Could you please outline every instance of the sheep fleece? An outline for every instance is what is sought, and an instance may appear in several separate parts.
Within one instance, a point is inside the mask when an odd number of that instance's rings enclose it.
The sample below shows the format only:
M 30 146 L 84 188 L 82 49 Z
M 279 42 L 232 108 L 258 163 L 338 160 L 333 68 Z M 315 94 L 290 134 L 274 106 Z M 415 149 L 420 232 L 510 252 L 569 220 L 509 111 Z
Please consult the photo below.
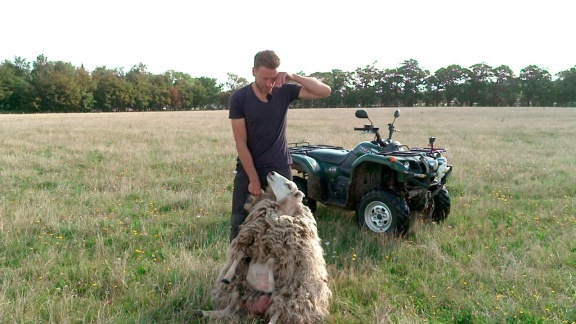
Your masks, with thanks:
M 227 263 L 221 271 L 217 281 L 217 285 L 213 292 L 212 299 L 214 307 L 221 309 L 228 308 L 234 316 L 262 317 L 268 319 L 280 310 L 279 323 L 311 323 L 321 321 L 329 314 L 328 309 L 332 293 L 328 286 L 326 265 L 314 217 L 308 208 L 299 201 L 295 202 L 289 199 L 281 204 L 276 203 L 269 192 L 258 198 L 252 196 L 245 206 L 249 213 L 239 230 L 238 236 L 232 241 L 228 250 Z M 271 296 L 271 304 L 262 316 L 258 314 L 249 314 L 243 305 L 257 300 L 262 294 L 250 288 L 245 279 L 250 259 L 260 262 L 264 262 L 271 257 L 275 258 L 274 276 L 276 289 Z M 235 275 L 229 284 L 220 283 L 239 251 L 243 251 L 248 258 L 243 259 L 238 266 Z M 293 215 L 284 215 L 283 211 L 289 211 Z

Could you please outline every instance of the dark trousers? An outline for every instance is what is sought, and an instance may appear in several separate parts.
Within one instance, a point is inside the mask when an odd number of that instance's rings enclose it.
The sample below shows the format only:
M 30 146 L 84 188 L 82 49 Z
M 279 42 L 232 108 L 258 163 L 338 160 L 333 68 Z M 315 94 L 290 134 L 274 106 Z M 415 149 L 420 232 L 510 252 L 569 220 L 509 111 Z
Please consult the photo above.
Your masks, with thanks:
M 232 203 L 230 242 L 237 236 L 239 228 L 246 218 L 249 213 L 243 208 L 249 196 L 248 186 L 249 184 L 249 180 L 248 176 L 240 163 L 237 163 L 236 171 L 237 171 L 234 181 L 234 185 Z M 267 176 L 269 172 L 274 171 L 280 174 L 288 179 L 292 180 L 292 174 L 291 165 L 284 168 L 256 168 L 258 176 L 263 190 L 267 187 Z

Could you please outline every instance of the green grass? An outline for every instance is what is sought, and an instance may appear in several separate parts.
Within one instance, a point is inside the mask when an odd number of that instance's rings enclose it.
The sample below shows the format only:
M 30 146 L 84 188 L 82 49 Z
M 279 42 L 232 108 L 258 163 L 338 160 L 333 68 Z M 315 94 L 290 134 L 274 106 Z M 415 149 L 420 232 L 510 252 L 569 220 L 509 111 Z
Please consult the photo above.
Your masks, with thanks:
M 0 322 L 13 323 L 145 323 L 156 322 L 191 323 L 195 308 L 211 309 L 210 293 L 226 254 L 235 152 L 227 111 L 199 112 L 87 114 L 0 115 Z M 407 238 L 392 238 L 358 231 L 353 213 L 320 205 L 316 215 L 326 257 L 333 296 L 328 323 L 576 323 L 576 144 L 576 110 L 545 108 L 404 108 L 395 125 L 401 130 L 394 138 L 411 146 L 426 145 L 428 136 L 436 136 L 436 145 L 448 148 L 447 159 L 455 168 L 448 187 L 452 197 L 452 213 L 443 224 L 417 223 Z M 290 110 L 288 141 L 303 141 L 349 147 L 370 138 L 353 132 L 351 127 L 363 125 L 364 120 L 354 120 L 354 109 Z M 384 127 L 392 119 L 393 109 L 368 109 L 372 121 Z

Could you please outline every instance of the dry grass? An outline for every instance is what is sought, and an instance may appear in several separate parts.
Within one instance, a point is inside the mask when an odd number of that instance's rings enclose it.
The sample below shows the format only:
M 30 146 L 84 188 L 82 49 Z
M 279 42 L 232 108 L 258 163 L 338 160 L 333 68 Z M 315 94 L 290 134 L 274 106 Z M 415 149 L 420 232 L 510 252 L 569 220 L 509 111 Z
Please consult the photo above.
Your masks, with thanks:
M 235 151 L 226 111 L 205 112 L 17 115 L 0 115 L 0 316 L 6 322 L 100 323 L 137 322 L 191 322 L 194 308 L 210 308 L 210 290 L 224 257 L 227 240 Z M 352 214 L 320 206 L 317 215 L 334 293 L 329 323 L 528 322 L 572 323 L 576 321 L 576 244 L 573 239 L 576 232 L 576 183 L 573 171 L 576 167 L 576 110 L 544 108 L 404 108 L 395 125 L 403 131 L 394 135 L 396 139 L 411 146 L 426 145 L 428 136 L 436 136 L 438 146 L 449 148 L 448 161 L 456 167 L 448 187 L 453 199 L 452 214 L 444 224 L 417 224 L 410 237 L 400 240 L 357 231 Z M 290 110 L 289 140 L 351 147 L 367 137 L 351 131 L 365 122 L 354 118 L 354 109 Z M 384 128 L 391 120 L 393 109 L 367 109 L 373 121 Z

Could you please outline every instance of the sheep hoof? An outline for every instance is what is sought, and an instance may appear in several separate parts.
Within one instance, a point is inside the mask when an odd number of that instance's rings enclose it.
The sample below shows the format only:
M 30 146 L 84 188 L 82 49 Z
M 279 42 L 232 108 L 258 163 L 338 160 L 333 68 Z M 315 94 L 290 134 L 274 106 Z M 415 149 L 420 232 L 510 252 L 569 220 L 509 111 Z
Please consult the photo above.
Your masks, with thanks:
M 226 284 L 230 284 L 230 282 L 227 278 L 223 278 L 222 280 L 221 278 L 221 282 Z
M 196 310 L 193 314 L 193 316 L 198 318 L 202 318 L 204 315 L 202 310 Z

